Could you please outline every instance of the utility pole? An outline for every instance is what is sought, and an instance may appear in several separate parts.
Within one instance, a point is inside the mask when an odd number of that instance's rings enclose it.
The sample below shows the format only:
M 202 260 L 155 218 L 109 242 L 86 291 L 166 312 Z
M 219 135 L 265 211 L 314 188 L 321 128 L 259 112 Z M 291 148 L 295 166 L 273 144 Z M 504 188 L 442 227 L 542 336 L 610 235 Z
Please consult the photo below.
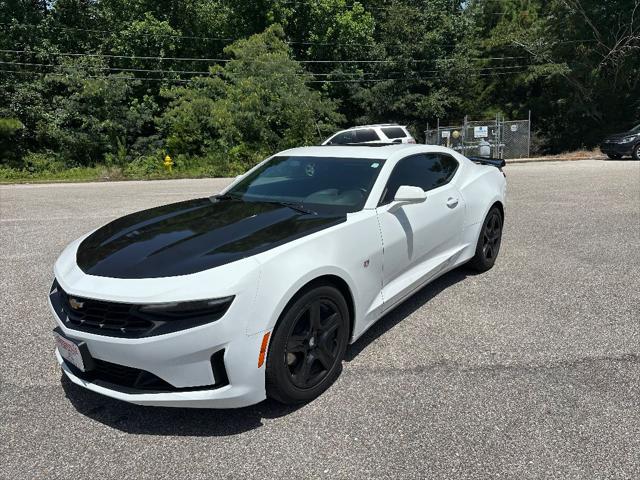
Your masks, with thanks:
M 529 110 L 528 115 L 528 137 L 527 154 L 527 158 L 531 157 L 530 156 L 531 133 L 531 110 Z

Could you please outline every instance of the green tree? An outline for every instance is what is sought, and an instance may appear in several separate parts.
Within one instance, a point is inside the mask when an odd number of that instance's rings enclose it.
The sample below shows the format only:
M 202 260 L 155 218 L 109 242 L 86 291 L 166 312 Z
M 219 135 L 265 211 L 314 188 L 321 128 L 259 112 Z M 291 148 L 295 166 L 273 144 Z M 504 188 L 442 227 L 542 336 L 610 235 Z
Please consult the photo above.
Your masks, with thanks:
M 111 52 L 116 55 L 138 57 L 142 58 L 127 62 L 131 68 L 164 70 L 168 68 L 166 63 L 158 59 L 148 59 L 144 57 L 172 57 L 178 54 L 180 41 L 179 32 L 172 28 L 166 20 L 158 20 L 146 11 L 142 19 L 132 21 L 123 29 L 112 35 L 107 42 Z M 150 72 L 152 77 L 159 77 L 159 72 Z M 145 76 L 146 72 L 137 72 L 139 76 Z
M 88 166 L 103 163 L 107 155 L 119 155 L 122 162 L 132 158 L 123 158 L 122 152 L 133 146 L 146 129 L 153 124 L 153 116 L 156 108 L 153 100 L 148 97 L 136 98 L 133 94 L 137 81 L 125 74 L 105 75 L 103 70 L 104 66 L 97 58 L 68 62 L 55 73 L 47 76 L 46 82 L 51 103 L 50 110 L 46 117 L 47 121 L 37 122 L 36 129 L 38 138 L 61 154 L 68 164 Z
M 188 86 L 173 88 L 164 93 L 172 101 L 160 120 L 160 124 L 166 135 L 168 148 L 175 154 L 182 153 L 196 155 L 216 154 L 223 155 L 228 151 L 231 157 L 244 167 L 277 150 L 304 144 L 317 143 L 321 136 L 333 131 L 337 122 L 343 119 L 336 112 L 336 104 L 307 87 L 306 82 L 311 78 L 291 56 L 281 27 L 273 25 L 264 32 L 236 42 L 225 49 L 225 53 L 233 58 L 225 66 L 213 69 L 210 78 L 198 78 Z
M 477 79 L 472 59 L 473 50 L 467 41 L 472 30 L 471 20 L 464 10 L 464 2 L 446 0 L 410 1 L 395 0 L 382 10 L 376 10 L 377 26 L 375 35 L 384 52 L 383 62 L 376 65 L 372 83 L 366 83 L 351 92 L 353 109 L 350 113 L 357 123 L 386 122 L 395 121 L 412 125 L 419 131 L 430 121 L 438 117 L 458 117 L 463 115 Z
M 483 55 L 488 56 L 502 55 L 523 57 L 518 63 L 526 65 L 510 75 L 488 80 L 482 98 L 483 103 L 500 109 L 509 116 L 524 116 L 529 109 L 533 111 L 536 129 L 543 135 L 548 149 L 555 151 L 596 145 L 605 133 L 627 128 L 636 121 L 640 112 L 640 81 L 637 73 L 640 69 L 640 3 L 636 0 L 506 0 L 500 4 L 501 15 L 491 15 L 494 7 L 480 1 L 471 5 L 476 9 L 476 24 L 485 39 Z

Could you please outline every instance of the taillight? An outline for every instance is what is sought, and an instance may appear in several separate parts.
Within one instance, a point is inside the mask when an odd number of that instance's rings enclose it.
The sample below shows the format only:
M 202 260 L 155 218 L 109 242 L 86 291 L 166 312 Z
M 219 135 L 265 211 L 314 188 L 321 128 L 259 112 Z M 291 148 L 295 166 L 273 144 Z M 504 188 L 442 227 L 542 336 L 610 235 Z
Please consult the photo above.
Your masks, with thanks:
M 407 143 L 412 144 L 416 144 L 416 140 L 412 138 L 409 138 L 407 142 Z

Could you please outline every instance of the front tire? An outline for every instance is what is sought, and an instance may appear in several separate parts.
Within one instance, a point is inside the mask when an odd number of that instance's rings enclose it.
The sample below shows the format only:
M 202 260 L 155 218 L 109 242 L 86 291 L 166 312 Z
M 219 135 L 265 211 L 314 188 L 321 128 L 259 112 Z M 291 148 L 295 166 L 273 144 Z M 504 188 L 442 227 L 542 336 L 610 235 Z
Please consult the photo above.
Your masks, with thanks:
M 270 344 L 266 367 L 266 390 L 267 396 L 285 404 L 299 404 L 313 400 L 325 391 L 337 378 L 340 374 L 349 336 L 349 310 L 343 295 L 332 285 L 322 282 L 302 291 L 284 311 L 276 327 Z
M 640 160 L 640 143 L 634 147 L 632 154 L 632 158 L 636 160 Z
M 503 220 L 501 212 L 497 207 L 493 207 L 487 215 L 483 223 L 477 244 L 475 254 L 470 262 L 470 266 L 479 272 L 485 272 L 492 268 L 495 263 L 500 248 L 502 232 Z

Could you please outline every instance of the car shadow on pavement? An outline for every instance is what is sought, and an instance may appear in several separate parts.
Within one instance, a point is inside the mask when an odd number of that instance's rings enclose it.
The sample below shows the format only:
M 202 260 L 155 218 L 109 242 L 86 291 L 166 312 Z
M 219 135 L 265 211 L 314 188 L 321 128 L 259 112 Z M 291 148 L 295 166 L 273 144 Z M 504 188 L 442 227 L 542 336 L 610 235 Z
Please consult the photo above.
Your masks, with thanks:
M 476 272 L 465 266 L 461 266 L 449 272 L 412 294 L 412 296 L 402 303 L 396 308 L 378 320 L 353 344 L 348 347 L 345 358 L 345 361 L 349 362 L 354 359 L 370 344 L 378 338 L 390 330 L 403 320 L 450 286 L 462 281 L 468 277 L 476 274 Z
M 138 406 L 103 396 L 75 385 L 62 373 L 61 382 L 67 398 L 78 412 L 94 420 L 127 433 L 168 436 L 225 436 L 238 434 L 261 427 L 263 418 L 271 419 L 280 417 L 293 412 L 302 406 L 286 406 L 271 400 L 267 400 L 253 406 L 236 409 L 201 409 L 158 407 Z
M 238 434 L 261 427 L 264 419 L 275 419 L 292 413 L 303 406 L 286 406 L 271 400 L 267 400 L 256 405 L 238 409 L 198 409 L 138 406 L 103 396 L 75 385 L 62 373 L 61 383 L 67 398 L 78 412 L 94 420 L 127 433 L 168 436 L 225 436 Z M 413 296 L 377 322 L 356 342 L 348 348 L 345 359 L 348 363 L 370 344 L 448 287 L 461 281 L 475 273 L 464 267 L 449 272 L 412 295 Z

